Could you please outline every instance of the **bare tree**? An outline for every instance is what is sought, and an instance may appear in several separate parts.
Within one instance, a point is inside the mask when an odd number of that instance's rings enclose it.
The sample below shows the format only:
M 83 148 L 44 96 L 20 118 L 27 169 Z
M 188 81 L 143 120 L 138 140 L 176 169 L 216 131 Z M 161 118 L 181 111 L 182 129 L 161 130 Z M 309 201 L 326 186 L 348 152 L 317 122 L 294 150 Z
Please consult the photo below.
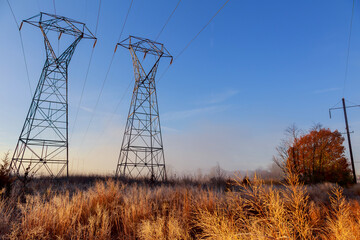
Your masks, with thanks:
M 277 166 L 278 165 L 283 171 L 284 172 L 286 172 L 286 164 L 287 160 L 289 157 L 289 152 L 288 150 L 295 145 L 298 138 L 303 132 L 302 130 L 298 128 L 294 123 L 285 130 L 285 138 L 282 139 L 280 144 L 276 147 L 277 155 L 273 156 L 273 160 Z M 295 152 L 295 150 L 293 147 L 293 151 Z

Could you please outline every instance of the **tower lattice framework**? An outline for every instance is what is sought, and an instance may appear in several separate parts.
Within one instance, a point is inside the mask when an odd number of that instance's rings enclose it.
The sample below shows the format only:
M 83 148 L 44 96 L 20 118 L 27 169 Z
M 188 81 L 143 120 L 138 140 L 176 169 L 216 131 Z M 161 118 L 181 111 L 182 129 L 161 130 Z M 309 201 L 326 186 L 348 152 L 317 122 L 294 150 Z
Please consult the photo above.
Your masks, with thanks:
M 20 176 L 26 172 L 33 175 L 37 173 L 41 173 L 54 177 L 62 175 L 65 169 L 67 177 L 69 173 L 68 165 L 69 161 L 68 126 L 68 67 L 76 47 L 82 38 L 97 40 L 93 34 L 89 31 L 85 24 L 65 17 L 41 12 L 42 13 L 21 22 L 30 24 L 39 28 L 44 38 L 46 54 L 46 60 L 38 83 L 18 141 L 10 165 L 14 173 Z M 50 41 L 55 37 L 59 42 L 62 35 L 70 35 L 70 44 L 62 53 L 57 55 L 54 50 Z
M 155 181 L 166 180 L 166 170 L 159 112 L 156 89 L 155 77 L 159 64 L 161 58 L 166 57 L 172 59 L 172 57 L 162 44 L 144 38 L 129 36 L 128 38 L 117 44 L 130 50 L 134 68 L 135 82 L 129 111 L 117 166 L 116 176 L 135 177 L 145 177 Z M 144 64 L 144 60 L 147 55 L 151 56 L 147 65 L 147 69 Z M 139 59 L 139 54 L 144 54 L 141 62 Z

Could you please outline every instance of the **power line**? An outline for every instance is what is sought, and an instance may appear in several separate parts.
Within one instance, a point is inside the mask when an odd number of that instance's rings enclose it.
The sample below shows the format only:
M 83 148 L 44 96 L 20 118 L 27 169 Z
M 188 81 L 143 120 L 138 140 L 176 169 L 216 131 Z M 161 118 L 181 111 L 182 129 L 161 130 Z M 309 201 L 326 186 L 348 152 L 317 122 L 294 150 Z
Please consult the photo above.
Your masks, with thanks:
M 110 118 L 106 125 L 106 126 L 110 125 L 110 124 L 112 121 L 115 114 L 118 110 L 118 107 L 119 109 L 121 103 L 124 99 L 125 96 L 131 85 L 132 81 L 132 78 L 124 92 L 123 93 L 119 101 L 116 106 L 115 111 L 114 109 L 113 113 Z M 104 131 L 103 131 L 101 135 L 102 135 Z
M 25 53 L 23 41 L 22 35 L 20 29 L 20 27 L 17 21 L 13 10 L 9 1 L 10 0 L 7 0 L 8 5 L 13 17 L 18 29 L 21 45 L 23 57 L 26 70 L 27 78 L 30 92 L 30 96 L 32 96 L 32 90 L 30 80 L 28 68 L 28 66 Z
M 87 69 L 84 82 L 83 84 L 79 102 L 77 108 L 77 110 L 74 123 L 71 134 L 70 138 L 72 139 L 72 138 L 75 128 L 79 112 L 80 107 L 82 100 L 85 88 L 87 81 L 90 68 L 92 61 L 96 43 L 97 39 L 96 39 L 92 50 L 91 53 Z M 99 21 L 101 9 L 101 0 L 99 0 L 99 4 L 97 17 L 95 31 L 95 37 L 97 36 Z M 85 15 L 84 17 L 86 21 L 87 13 L 87 1 L 85 1 Z M 77 164 L 77 168 L 78 170 L 78 166 Z M 84 165 L 84 162 L 83 163 Z
M 344 79 L 343 92 L 343 98 L 345 95 L 345 91 L 346 83 L 348 75 L 348 70 L 349 58 L 351 42 L 352 30 L 353 20 L 354 14 L 355 0 L 353 0 L 352 8 L 352 12 L 350 24 L 350 29 L 348 41 L 347 55 L 346 62 L 345 75 Z
M 70 137 L 71 139 L 74 132 L 75 126 L 76 125 L 79 112 L 80 107 L 82 100 L 85 88 L 87 82 L 88 76 L 89 71 L 93 56 L 94 50 L 94 48 L 93 48 L 91 53 L 89 62 L 86 73 L 85 79 L 83 84 L 81 93 L 79 102 L 78 104 L 76 113 L 74 123 L 72 130 L 71 137 Z
M 185 47 L 175 58 L 176 59 L 180 57 L 180 55 L 182 55 L 192 43 L 201 33 L 212 21 L 218 14 L 226 5 L 229 1 L 230 0 L 227 0 L 222 6 L 212 17 L 207 23 L 195 36 Z
M 122 96 L 117 104 L 115 109 L 112 114 L 109 121 L 106 123 L 108 123 L 107 125 L 112 122 L 113 117 L 117 111 L 126 94 L 126 93 L 130 87 L 132 82 L 132 80 L 131 80 L 128 85 L 126 89 L 122 95 Z M 163 26 L 161 30 L 158 34 L 155 40 L 156 41 L 159 37 L 169 22 L 175 12 L 182 0 L 179 0 L 177 4 L 170 15 L 169 16 L 167 20 Z M 118 41 L 119 42 L 120 40 L 120 36 Z
M 178 58 L 198 36 L 210 23 L 215 17 L 225 6 L 229 1 L 230 0 L 227 0 L 225 3 L 215 14 L 209 21 L 197 34 L 186 46 L 181 52 L 182 53 L 178 54 L 176 58 Z M 108 126 L 112 121 L 112 120 L 120 105 L 123 100 L 126 93 L 130 87 L 132 82 L 133 81 L 130 81 L 128 86 L 124 93 L 123 94 L 114 111 L 111 115 L 110 119 L 108 120 L 106 125 Z M 166 22 L 159 33 L 156 39 L 159 37 L 166 26 L 175 12 L 181 1 L 182 0 L 179 0 L 176 6 L 168 18 Z M 170 65 L 168 65 L 168 66 L 159 79 L 160 80 L 167 71 L 169 69 Z M 104 129 L 101 134 L 100 137 L 104 134 L 105 130 L 106 129 Z
M 55 15 L 57 15 L 56 10 L 55 0 L 53 0 L 53 6 Z
M 99 4 L 98 11 L 97 19 L 95 31 L 95 37 L 96 37 L 98 29 L 99 20 L 101 8 L 101 0 L 99 0 Z
M 115 55 L 115 50 L 112 56 L 104 79 L 102 83 L 98 97 L 92 114 L 89 122 L 86 129 L 85 133 L 81 142 L 82 143 L 83 143 L 86 137 L 91 124 L 98 106 L 104 87 L 108 77 L 109 71 L 110 73 L 111 68 Z M 133 0 L 131 0 L 131 2 L 126 15 L 125 20 L 122 27 L 121 31 L 119 35 L 118 42 L 119 42 L 122 36 L 127 20 L 133 3 Z
M 342 102 L 342 100 L 338 100 L 340 101 L 338 102 L 332 107 L 330 108 L 335 108 L 338 104 Z
M 128 17 L 129 14 L 133 3 L 133 0 L 131 0 L 131 2 L 126 15 L 125 20 L 123 25 L 119 36 L 118 41 L 119 42 L 123 33 L 124 28 L 126 24 Z
M 124 98 L 131 85 L 132 81 L 131 79 L 126 89 L 123 93 L 120 99 L 115 108 L 115 109 L 110 116 L 105 126 L 108 126 L 110 125 L 123 100 L 124 100 Z M 167 25 L 178 7 L 182 0 L 179 0 L 177 4 L 169 16 L 167 20 L 163 26 L 161 30 L 158 34 L 155 40 L 156 42 L 157 40 Z M 119 37 L 118 42 L 120 41 L 121 37 L 126 21 L 127 18 L 126 18 L 123 26 Z M 104 133 L 106 129 L 106 127 L 105 127 L 101 133 L 98 138 L 101 138 Z M 129 12 L 129 10 L 127 14 L 128 16 Z M 114 58 L 114 53 L 113 56 Z M 112 64 L 112 61 L 111 62 Z M 89 153 L 90 155 L 90 152 Z
M 131 80 L 122 95 L 114 110 L 108 119 L 105 125 L 105 129 L 104 127 L 102 131 L 98 136 L 97 139 L 101 139 L 103 136 L 106 130 L 111 124 L 113 120 L 115 115 L 119 108 L 121 104 L 124 99 L 124 98 L 130 87 L 133 80 L 131 78 Z M 87 155 L 89 156 L 92 152 L 93 148 L 92 150 L 91 148 Z
M 226 1 L 218 10 L 212 17 L 203 27 L 187 44 L 179 53 L 175 56 L 174 61 L 178 59 L 188 48 L 196 39 L 201 33 L 212 21 L 219 13 L 227 4 L 230 0 L 226 0 Z M 168 70 L 170 67 L 170 65 L 168 65 L 168 66 L 160 77 L 158 81 L 159 82 Z
M 156 38 L 155 39 L 156 42 L 157 40 L 160 36 L 163 31 L 168 23 L 175 12 L 179 5 L 182 0 L 179 0 L 176 6 L 168 18 L 161 30 L 158 34 Z
M 94 46 L 92 50 L 87 68 L 87 69 L 81 93 L 79 102 L 78 104 L 76 113 L 74 123 L 72 130 L 71 137 L 69 138 L 72 138 L 77 120 L 79 112 L 80 107 L 82 100 L 85 88 L 88 78 L 88 76 L 91 64 L 92 61 L 95 48 L 95 43 Z M 98 27 L 99 23 L 99 19 L 101 10 L 101 0 L 99 0 L 99 5 L 98 9 L 97 20 L 95 30 L 95 38 L 97 35 Z
M 345 101 L 351 104 L 356 105 L 358 104 L 350 100 L 346 99 Z

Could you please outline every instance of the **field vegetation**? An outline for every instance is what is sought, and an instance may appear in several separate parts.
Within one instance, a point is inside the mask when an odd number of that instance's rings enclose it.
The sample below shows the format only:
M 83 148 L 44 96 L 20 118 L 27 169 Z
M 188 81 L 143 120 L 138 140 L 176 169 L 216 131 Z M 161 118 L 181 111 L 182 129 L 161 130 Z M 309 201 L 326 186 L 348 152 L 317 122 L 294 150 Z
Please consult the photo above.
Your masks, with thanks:
M 15 183 L 10 196 L 2 198 L 0 202 L 0 239 L 164 239 L 217 239 L 221 240 L 246 239 L 360 239 L 360 186 L 344 187 L 329 183 L 305 186 L 301 184 L 295 174 L 288 174 L 286 181 L 276 184 L 270 184 L 259 178 L 227 181 L 217 179 L 217 185 L 212 181 L 205 182 L 188 179 L 159 183 L 120 181 L 98 177 L 73 177 L 68 180 L 62 179 L 55 181 L 48 179 L 35 179 L 29 183 L 24 202 L 18 197 L 23 185 Z

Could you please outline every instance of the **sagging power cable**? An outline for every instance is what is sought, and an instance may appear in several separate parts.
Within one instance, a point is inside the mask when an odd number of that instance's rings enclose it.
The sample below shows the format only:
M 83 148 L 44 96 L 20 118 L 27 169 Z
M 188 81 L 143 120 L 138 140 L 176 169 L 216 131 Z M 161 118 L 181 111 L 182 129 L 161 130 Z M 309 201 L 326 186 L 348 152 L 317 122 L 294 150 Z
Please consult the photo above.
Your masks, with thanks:
M 131 80 L 122 95 L 114 110 L 111 114 L 106 123 L 105 126 L 109 126 L 112 122 L 115 115 L 124 99 L 125 96 L 131 85 L 132 81 L 133 80 Z M 156 42 L 157 40 L 160 36 L 171 19 L 175 12 L 182 0 L 179 0 L 177 4 L 171 13 L 163 26 L 155 39 Z M 98 138 L 100 138 L 102 137 L 106 129 L 106 127 L 102 130 L 102 131 Z M 121 36 L 126 22 L 125 22 L 121 31 L 120 36 Z M 121 40 L 119 36 L 118 42 Z M 91 151 L 87 154 L 90 155 Z M 141 60 L 144 61 L 144 60 L 145 59 Z M 114 58 L 114 53 L 113 56 Z M 112 61 L 111 62 L 112 64 Z
M 126 89 L 122 95 L 122 96 L 117 104 L 115 109 L 111 115 L 110 120 L 106 123 L 108 123 L 107 125 L 112 122 L 113 117 L 117 111 L 125 96 L 127 91 L 128 91 L 131 85 L 132 81 L 133 80 L 131 80 L 128 85 Z M 158 34 L 155 40 L 156 42 L 165 28 L 174 14 L 175 12 L 182 0 L 179 0 L 177 4 L 169 16 L 167 20 Z M 120 37 L 119 39 L 118 43 L 120 41 Z
M 55 15 L 57 15 L 56 9 L 55 0 L 53 0 L 53 6 Z
M 82 88 L 82 89 L 76 113 L 74 123 L 70 137 L 70 139 L 72 138 L 76 124 L 79 112 L 80 107 L 82 102 L 84 92 L 87 82 L 90 69 L 90 68 L 92 61 L 95 48 L 95 44 L 92 49 L 86 73 Z M 95 30 L 95 38 L 97 35 L 98 27 L 99 23 L 101 8 L 101 0 L 99 0 L 99 4 L 97 18 Z
M 81 143 L 83 143 L 87 135 L 88 131 L 90 127 L 96 111 L 99 103 L 99 101 L 102 95 L 103 90 L 107 80 L 115 55 L 115 50 L 112 56 L 104 79 L 102 83 L 98 97 L 93 111 L 89 122 L 86 129 L 85 133 L 82 139 Z M 128 17 L 133 3 L 133 0 L 131 0 L 126 16 L 120 33 L 117 42 L 119 42 L 122 36 L 125 26 L 127 22 Z
M 17 26 L 19 34 L 21 45 L 23 57 L 26 71 L 28 83 L 30 94 L 31 97 L 32 95 L 32 90 L 30 80 L 28 68 L 28 66 L 25 53 L 23 41 L 22 34 L 20 30 L 19 31 L 20 27 L 17 20 L 16 21 L 16 17 L 9 1 L 10 0 L 7 0 L 7 3 L 8 5 L 14 20 Z
M 161 30 L 158 34 L 156 38 L 155 37 L 155 41 L 157 41 L 163 31 L 169 22 L 175 12 L 182 0 L 179 0 L 176 6 L 172 12 L 163 26 Z
M 215 17 L 225 6 L 229 1 L 230 0 L 227 0 L 225 3 L 216 13 L 210 20 L 197 34 L 185 47 L 176 57 L 177 59 L 189 46 L 198 36 L 210 23 Z M 111 122 L 120 105 L 123 100 L 126 93 L 130 87 L 132 82 L 133 81 L 130 81 L 125 92 L 123 94 L 120 100 L 117 104 L 115 109 L 111 115 L 110 119 L 108 120 L 106 125 L 110 125 Z M 175 8 L 172 12 L 159 33 L 157 37 L 158 38 L 159 37 L 166 26 L 175 12 L 181 1 L 182 0 L 179 0 Z M 170 66 L 169 64 L 167 68 L 162 75 L 159 80 L 162 78 L 162 77 L 166 72 Z M 105 130 L 105 128 L 101 133 L 100 137 L 101 136 L 104 134 Z
M 227 4 L 230 0 L 226 0 L 226 1 L 218 10 L 212 17 L 201 29 L 187 44 L 179 53 L 175 56 L 174 61 L 178 59 L 188 48 L 196 39 L 201 33 L 213 20 L 219 13 Z M 168 66 L 165 70 L 160 77 L 158 81 L 159 82 L 166 73 L 170 67 L 170 65 L 168 65 Z
M 352 9 L 351 19 L 350 22 L 350 28 L 348 40 L 347 54 L 346 63 L 345 72 L 343 88 L 343 97 L 345 96 L 346 80 L 347 82 L 348 72 L 349 58 L 351 43 L 352 29 L 354 13 L 355 4 L 355 0 L 353 0 Z

